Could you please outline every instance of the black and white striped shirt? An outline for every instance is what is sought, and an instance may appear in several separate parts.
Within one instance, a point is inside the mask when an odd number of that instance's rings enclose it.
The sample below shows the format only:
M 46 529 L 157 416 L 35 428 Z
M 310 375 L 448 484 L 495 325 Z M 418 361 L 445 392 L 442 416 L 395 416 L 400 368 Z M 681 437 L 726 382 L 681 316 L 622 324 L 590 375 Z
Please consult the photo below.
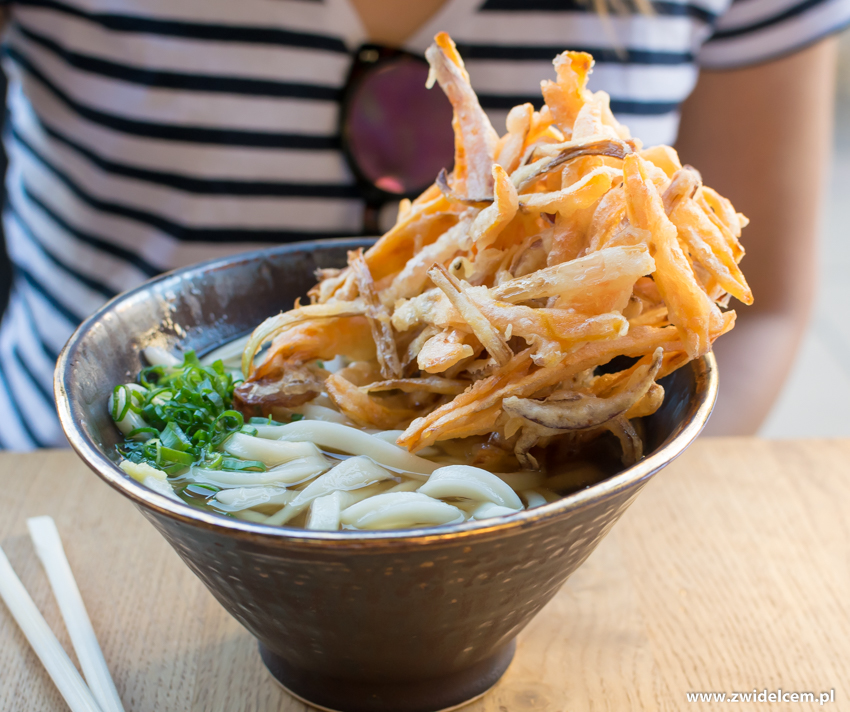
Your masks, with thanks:
M 340 94 L 356 48 L 368 38 L 348 0 L 26 0 L 4 3 L 8 15 L 2 60 L 9 79 L 8 118 L 4 139 L 9 158 L 4 226 L 14 271 L 12 296 L 0 330 L 0 446 L 20 450 L 63 443 L 52 398 L 52 369 L 59 351 L 78 323 L 110 297 L 166 269 L 278 242 L 359 233 L 363 207 L 339 147 L 337 124 Z M 539 81 L 552 75 L 551 59 L 564 49 L 584 49 L 597 58 L 590 88 L 609 91 L 615 112 L 645 144 L 674 142 L 680 105 L 694 87 L 699 67 L 731 68 L 771 59 L 808 44 L 850 23 L 850 0 L 657 0 L 655 16 L 612 16 L 608 25 L 576 0 L 451 0 L 406 43 L 406 49 L 422 53 L 438 30 L 450 31 L 466 61 L 472 82 L 498 131 L 510 106 L 526 101 L 540 105 Z

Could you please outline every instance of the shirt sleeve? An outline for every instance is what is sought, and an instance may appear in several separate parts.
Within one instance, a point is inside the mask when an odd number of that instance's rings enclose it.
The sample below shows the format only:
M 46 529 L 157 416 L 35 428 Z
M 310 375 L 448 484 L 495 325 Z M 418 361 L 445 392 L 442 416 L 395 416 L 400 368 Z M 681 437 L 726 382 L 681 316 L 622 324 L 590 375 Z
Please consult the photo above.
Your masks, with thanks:
M 731 69 L 759 63 L 790 54 L 846 27 L 850 22 L 850 0 L 734 0 L 728 10 L 717 20 L 713 32 L 703 44 L 696 57 L 700 67 L 710 69 Z

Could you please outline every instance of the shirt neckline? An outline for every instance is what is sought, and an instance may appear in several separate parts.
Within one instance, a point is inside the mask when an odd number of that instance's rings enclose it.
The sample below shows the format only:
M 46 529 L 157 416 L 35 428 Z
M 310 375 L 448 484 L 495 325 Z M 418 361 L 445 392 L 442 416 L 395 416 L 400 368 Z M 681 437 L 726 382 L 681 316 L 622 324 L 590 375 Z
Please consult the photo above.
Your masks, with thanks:
M 440 9 L 419 28 L 412 33 L 398 48 L 412 52 L 422 54 L 433 41 L 434 36 L 441 31 L 447 31 L 451 28 L 458 27 L 457 19 L 464 14 L 474 10 L 482 4 L 482 0 L 447 0 Z M 357 12 L 350 0 L 325 0 L 343 21 L 343 26 L 346 30 L 343 38 L 350 52 L 354 52 L 360 46 L 368 41 L 368 33 Z

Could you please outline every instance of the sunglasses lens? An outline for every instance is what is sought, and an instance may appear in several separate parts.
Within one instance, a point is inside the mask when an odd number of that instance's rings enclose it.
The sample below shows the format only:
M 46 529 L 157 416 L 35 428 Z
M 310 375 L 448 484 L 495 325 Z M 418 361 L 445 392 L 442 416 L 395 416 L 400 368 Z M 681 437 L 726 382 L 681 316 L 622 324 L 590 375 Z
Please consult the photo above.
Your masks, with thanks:
M 454 139 L 451 128 L 452 108 L 444 94 L 436 87 L 431 90 L 425 88 L 428 66 L 409 58 L 401 58 L 369 72 L 359 83 L 350 99 L 347 124 L 350 152 L 360 171 L 368 181 L 386 192 L 400 195 L 417 193 L 432 183 L 442 168 L 451 169 L 453 161 Z

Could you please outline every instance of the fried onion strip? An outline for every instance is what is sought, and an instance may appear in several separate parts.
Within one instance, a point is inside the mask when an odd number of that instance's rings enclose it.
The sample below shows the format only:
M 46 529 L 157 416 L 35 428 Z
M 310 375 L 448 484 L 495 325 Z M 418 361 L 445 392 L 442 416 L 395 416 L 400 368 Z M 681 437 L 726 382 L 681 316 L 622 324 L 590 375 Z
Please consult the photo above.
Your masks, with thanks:
M 518 417 L 556 431 L 582 430 L 597 427 L 618 416 L 625 413 L 649 391 L 661 366 L 663 350 L 659 347 L 654 353 L 651 363 L 641 366 L 633 371 L 625 383 L 612 394 L 604 398 L 579 392 L 567 392 L 563 394 L 554 394 L 543 401 L 512 396 L 504 400 L 503 409 L 511 416 Z
M 349 264 L 355 275 L 361 297 L 365 300 L 369 307 L 366 315 L 369 320 L 373 338 L 376 348 L 378 361 L 384 378 L 401 378 L 402 370 L 395 341 L 389 310 L 379 301 L 369 269 L 361 250 L 349 253 Z
M 513 355 L 504 338 L 487 319 L 466 293 L 463 287 L 457 279 L 448 273 L 442 265 L 437 265 L 429 271 L 429 275 L 434 283 L 445 295 L 484 347 L 500 366 L 507 364 Z
M 471 385 L 469 381 L 465 380 L 451 379 L 431 376 L 417 378 L 388 380 L 376 382 L 359 388 L 367 393 L 376 392 L 398 390 L 405 392 L 425 391 L 432 393 L 447 395 L 456 395 L 462 392 Z
M 395 225 L 368 250 L 349 253 L 348 268 L 318 270 L 309 305 L 267 320 L 252 335 L 242 358 L 246 381 L 237 387 L 235 402 L 247 412 L 261 411 L 285 418 L 300 403 L 315 399 L 316 404 L 302 407 L 327 412 L 328 397 L 341 412 L 333 417 L 370 428 L 403 429 L 397 444 L 414 452 L 441 442 L 428 456 L 470 462 L 487 468 L 535 468 L 576 456 L 594 440 L 604 447 L 613 434 L 621 444 L 624 464 L 634 463 L 643 455 L 641 418 L 656 413 L 665 401 L 660 379 L 711 349 L 714 340 L 734 326 L 736 314 L 726 310 L 731 296 L 750 304 L 753 295 L 738 264 L 744 253 L 739 238 L 747 221 L 669 146 L 644 147 L 613 117 L 608 94 L 586 89 L 594 59 L 584 52 L 563 52 L 553 61 L 557 80 L 542 82 L 543 109 L 524 103 L 508 112 L 505 134 L 499 139 L 473 90 L 462 59 L 449 35 L 441 32 L 425 53 L 431 68 L 428 85 L 438 82 L 452 105 L 456 156 L 451 174 L 444 169 L 418 199 L 402 201 Z M 619 356 L 635 360 L 630 366 L 613 370 Z M 256 356 L 271 341 L 267 355 Z
M 453 190 L 469 199 L 480 200 L 492 195 L 492 169 L 498 137 L 469 82 L 469 77 L 452 41 L 446 33 L 439 33 L 434 44 L 427 49 L 425 55 L 431 67 L 431 77 L 435 78 L 449 99 L 454 111 L 453 126 L 455 130 L 455 165 L 453 175 Z
M 334 317 L 364 316 L 367 310 L 367 305 L 361 301 L 353 302 L 333 302 L 300 307 L 267 319 L 255 329 L 247 343 L 242 358 L 242 372 L 245 377 L 250 377 L 254 370 L 254 358 L 263 344 L 281 332 L 290 327 L 301 322 L 319 319 L 328 319 Z

